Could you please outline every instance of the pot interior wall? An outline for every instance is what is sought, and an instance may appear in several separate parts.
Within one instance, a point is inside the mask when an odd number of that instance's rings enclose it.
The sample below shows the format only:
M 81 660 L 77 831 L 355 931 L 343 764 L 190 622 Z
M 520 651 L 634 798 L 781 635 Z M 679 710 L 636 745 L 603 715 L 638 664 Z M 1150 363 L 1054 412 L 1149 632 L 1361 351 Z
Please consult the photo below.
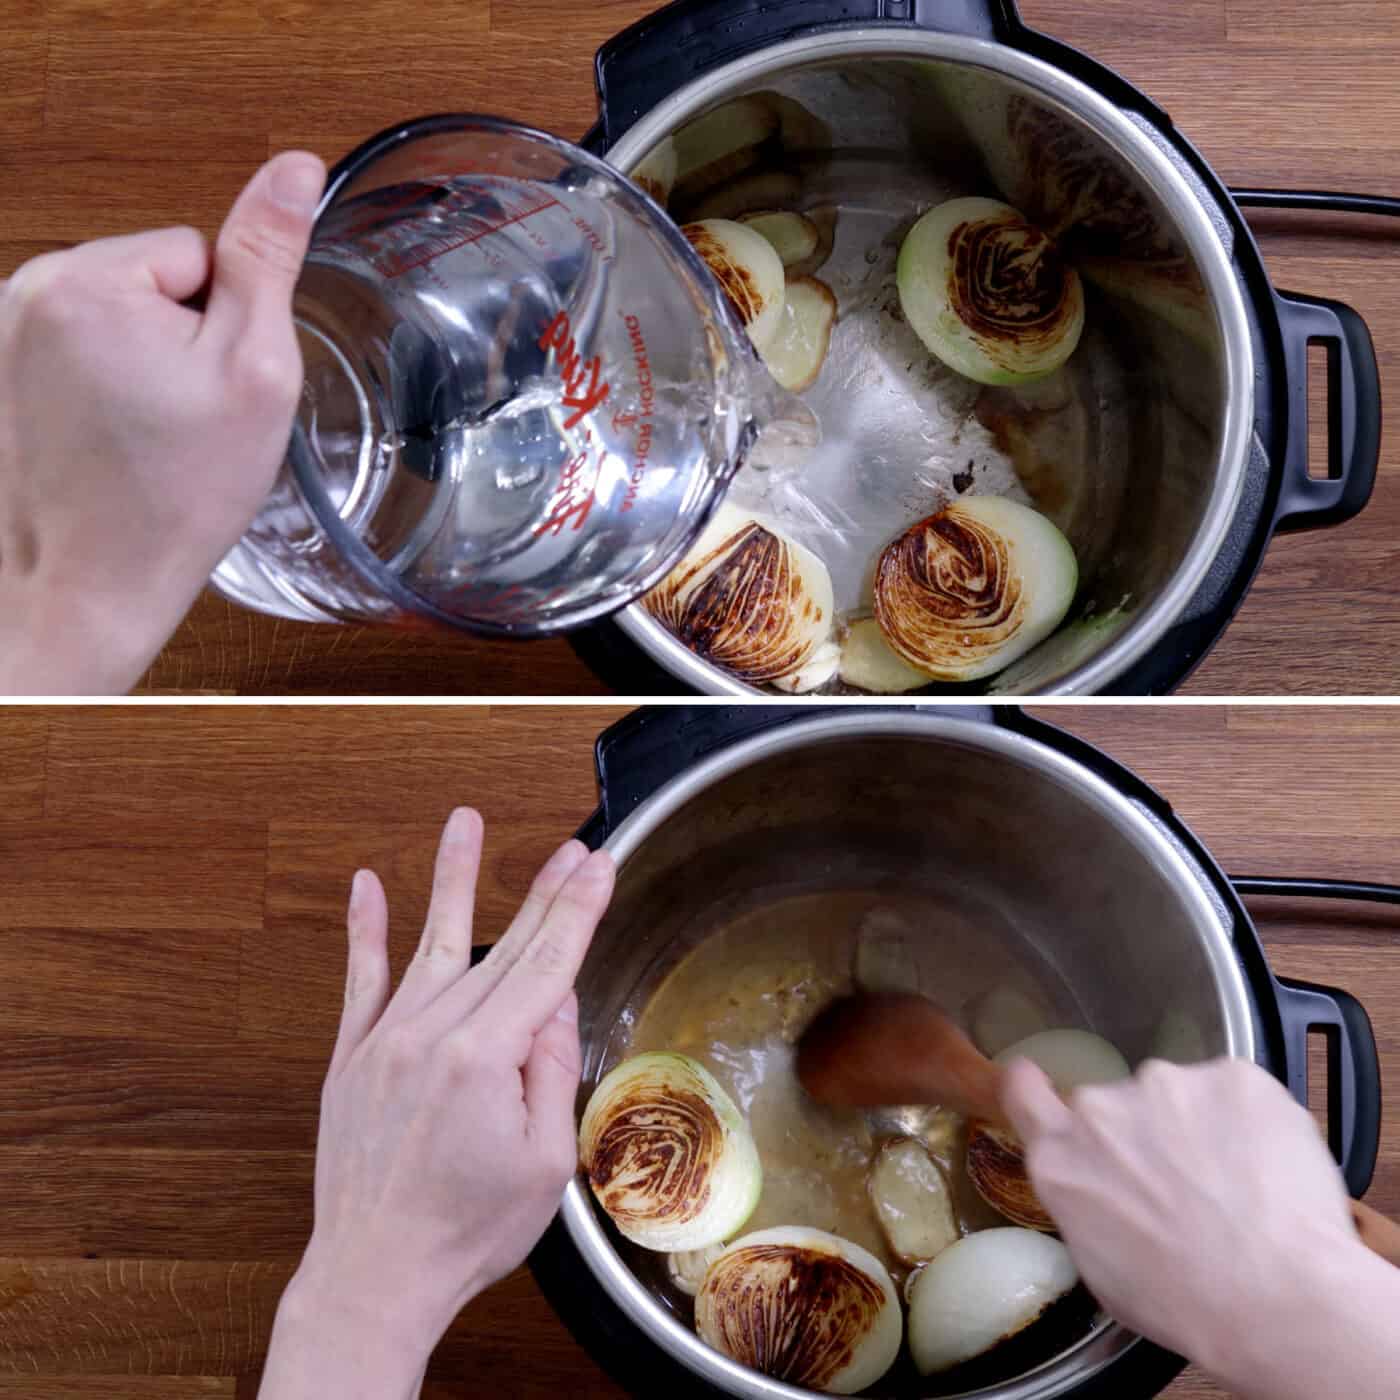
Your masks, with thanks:
M 603 1070 L 612 1039 L 627 1010 L 696 943 L 740 909 L 802 892 L 866 890 L 924 896 L 984 912 L 1000 950 L 1033 964 L 1067 990 L 1084 1025 L 1113 1041 L 1133 1063 L 1157 1054 L 1188 1061 L 1226 1052 L 1223 988 L 1208 956 L 1197 909 L 1146 849 L 1056 773 L 958 738 L 869 737 L 828 739 L 764 759 L 721 780 L 670 817 L 623 865 L 615 901 L 579 979 L 587 1085 Z
M 665 820 L 622 864 L 616 898 L 579 979 L 584 1066 L 581 1106 L 599 1077 L 625 1053 L 641 1012 L 659 985 L 698 944 L 766 908 L 791 907 L 794 897 L 867 895 L 876 903 L 906 902 L 935 912 L 916 932 L 926 966 L 938 967 L 940 942 L 965 979 L 970 933 L 983 939 L 982 954 L 990 979 L 1015 966 L 1047 992 L 1061 1022 L 1091 1028 L 1116 1043 L 1134 1064 L 1152 1055 L 1188 1061 L 1227 1051 L 1227 995 L 1208 956 L 1209 919 L 1175 882 L 1165 864 L 1060 769 L 982 745 L 975 736 L 838 736 L 772 755 L 717 781 Z M 623 1253 L 659 1308 L 674 1316 L 651 1262 Z M 1073 1366 L 1079 1341 L 1050 1365 Z M 746 972 L 740 956 L 733 965 L 736 983 Z
M 1206 517 L 1219 469 L 1226 381 L 1217 316 L 1184 240 L 1153 191 L 1081 117 L 1015 79 L 969 64 L 864 55 L 777 68 L 717 105 L 779 97 L 780 129 L 721 182 L 695 191 L 679 184 L 668 207 L 679 221 L 784 207 L 804 212 L 835 232 L 830 257 L 816 273 L 837 293 L 840 317 L 823 374 L 805 395 L 823 424 L 823 443 L 792 480 L 741 472 L 732 498 L 769 513 L 828 562 L 843 618 L 869 615 L 871 568 L 882 547 L 904 529 L 966 492 L 1011 495 L 1047 513 L 1070 538 L 1081 565 L 1081 586 L 1067 626 L 989 687 L 1012 694 L 1044 692 L 1103 650 L 1170 587 Z M 1026 389 L 982 388 L 940 366 L 902 318 L 894 285 L 894 263 L 906 232 L 927 208 L 964 193 L 1002 198 L 1052 233 L 1086 280 L 1087 334 L 1071 362 L 1051 378 Z

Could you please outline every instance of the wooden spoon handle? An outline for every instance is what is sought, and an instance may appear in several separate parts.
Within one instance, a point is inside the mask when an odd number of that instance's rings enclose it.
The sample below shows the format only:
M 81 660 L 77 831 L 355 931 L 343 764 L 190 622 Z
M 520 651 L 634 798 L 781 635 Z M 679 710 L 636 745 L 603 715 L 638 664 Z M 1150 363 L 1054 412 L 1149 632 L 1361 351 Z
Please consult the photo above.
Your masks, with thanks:
M 1001 1105 L 1005 1069 L 980 1056 L 947 1057 L 940 1069 L 939 1102 L 968 1117 L 981 1119 L 999 1128 L 1010 1128 Z
M 1361 1202 L 1352 1201 L 1352 1214 L 1363 1243 L 1375 1253 L 1393 1265 L 1400 1267 L 1400 1223 L 1393 1221 Z

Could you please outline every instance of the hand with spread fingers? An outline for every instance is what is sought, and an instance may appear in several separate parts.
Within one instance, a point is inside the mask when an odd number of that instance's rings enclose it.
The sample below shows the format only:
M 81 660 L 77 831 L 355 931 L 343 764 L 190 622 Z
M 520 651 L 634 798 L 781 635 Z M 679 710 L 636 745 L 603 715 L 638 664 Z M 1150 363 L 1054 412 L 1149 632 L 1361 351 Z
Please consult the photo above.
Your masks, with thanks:
M 129 690 L 176 628 L 223 555 L 237 542 L 266 496 L 284 457 L 304 376 L 291 305 L 326 174 L 315 155 L 289 151 L 256 173 L 233 206 L 212 253 L 196 229 L 179 227 L 99 240 L 32 259 L 0 286 L 0 694 L 97 694 Z M 207 287 L 205 310 L 187 304 Z
M 452 814 L 438 852 L 430 910 L 416 956 L 393 995 L 389 995 L 386 900 L 378 878 L 363 870 L 354 879 L 348 923 L 350 945 L 345 1009 L 323 1094 L 312 1241 L 279 1309 L 260 1400 L 328 1395 L 382 1399 L 416 1394 L 429 1354 L 458 1311 L 476 1294 L 519 1266 L 547 1226 L 576 1167 L 575 1102 L 581 1066 L 573 982 L 614 887 L 612 858 L 569 841 L 543 867 L 508 931 L 477 968 L 470 968 L 473 907 L 484 838 L 480 816 L 465 808 Z
M 1151 1061 L 1130 1081 L 1081 1089 L 1063 1103 L 1039 1068 L 1022 1059 L 1008 1068 L 1002 1105 L 1026 1148 L 1027 1167 L 1037 1194 L 1054 1219 L 1086 1285 L 1107 1311 L 1125 1325 L 1198 1363 L 1243 1400 L 1310 1400 L 1329 1394 L 1372 1400 L 1394 1396 L 1400 1367 L 1400 1271 L 1364 1247 L 1352 1221 L 1345 1184 L 1312 1118 L 1276 1079 L 1252 1062 L 1230 1059 L 1187 1068 Z

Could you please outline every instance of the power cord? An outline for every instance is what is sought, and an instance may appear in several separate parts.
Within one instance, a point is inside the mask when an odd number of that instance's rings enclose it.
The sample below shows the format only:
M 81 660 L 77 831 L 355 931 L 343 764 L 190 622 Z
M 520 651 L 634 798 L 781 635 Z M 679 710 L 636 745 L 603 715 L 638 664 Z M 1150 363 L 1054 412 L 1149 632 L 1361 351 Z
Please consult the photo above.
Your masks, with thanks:
M 1302 210 L 1320 210 L 1336 212 L 1400 217 L 1400 198 L 1384 196 L 1324 191 L 1251 189 L 1235 189 L 1230 192 L 1237 205 L 1243 208 L 1268 208 Z
M 1234 888 L 1240 896 L 1276 896 L 1364 901 L 1385 904 L 1400 905 L 1400 886 L 1363 882 L 1263 877 L 1241 877 L 1230 880 Z

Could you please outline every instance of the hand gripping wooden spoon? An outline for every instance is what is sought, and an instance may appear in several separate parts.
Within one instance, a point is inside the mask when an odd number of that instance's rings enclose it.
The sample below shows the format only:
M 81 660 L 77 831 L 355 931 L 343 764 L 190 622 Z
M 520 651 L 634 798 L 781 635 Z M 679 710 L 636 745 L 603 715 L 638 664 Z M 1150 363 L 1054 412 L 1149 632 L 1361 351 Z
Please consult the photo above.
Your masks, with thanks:
M 918 994 L 883 992 L 842 997 L 822 1011 L 804 1033 L 798 1046 L 797 1071 L 801 1084 L 817 1100 L 836 1107 L 871 1108 L 894 1104 L 938 1104 L 952 1109 L 970 1119 L 968 1174 L 981 1195 L 1011 1220 L 1046 1231 L 1054 1231 L 1053 1223 L 1035 1198 L 1000 1103 L 1004 1070 L 987 1058 L 938 1006 Z M 1363 1242 L 1379 1256 L 1400 1268 L 1400 1225 L 1360 1202 L 1352 1202 L 1352 1215 Z

